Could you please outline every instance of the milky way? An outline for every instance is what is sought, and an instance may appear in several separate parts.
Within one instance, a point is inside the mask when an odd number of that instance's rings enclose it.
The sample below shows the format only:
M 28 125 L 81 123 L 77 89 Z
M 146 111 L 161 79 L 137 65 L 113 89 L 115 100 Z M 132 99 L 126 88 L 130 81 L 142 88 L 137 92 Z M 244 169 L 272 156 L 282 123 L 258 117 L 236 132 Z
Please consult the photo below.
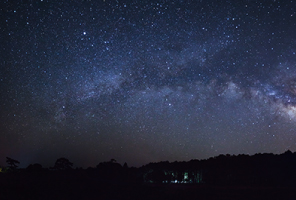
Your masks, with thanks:
M 221 154 L 251 154 L 268 152 L 281 153 L 287 150 L 296 151 L 296 1 L 164 1 L 60 1 L 56 3 L 47 0 L 23 2 L 6 0 L 1 5 L 2 18 L 1 29 L 0 114 L 1 119 L 0 130 L 0 164 L 5 166 L 5 157 L 9 156 L 19 160 L 24 167 L 31 163 L 38 162 L 46 166 L 52 166 L 57 158 L 65 156 L 77 166 L 94 166 L 100 162 L 113 158 L 121 163 L 125 162 L 133 166 L 164 160 L 174 161 L 178 160 L 203 159 Z

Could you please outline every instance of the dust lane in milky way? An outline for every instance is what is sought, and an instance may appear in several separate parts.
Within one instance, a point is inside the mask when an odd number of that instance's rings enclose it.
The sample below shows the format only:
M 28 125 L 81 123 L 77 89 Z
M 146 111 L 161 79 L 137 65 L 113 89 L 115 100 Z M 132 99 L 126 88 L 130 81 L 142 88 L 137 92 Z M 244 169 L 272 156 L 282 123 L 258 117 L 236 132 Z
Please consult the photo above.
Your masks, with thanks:
M 289 149 L 295 152 L 296 104 L 296 9 L 295 2 L 267 1 L 254 2 L 247 1 L 144 1 L 61 1 L 54 3 L 46 0 L 27 2 L 12 2 L 7 0 L 2 3 L 1 9 L 5 22 L 0 25 L 2 35 L 0 83 L 0 114 L 1 120 L 0 131 L 0 164 L 5 166 L 5 157 L 9 156 L 19 160 L 24 167 L 31 163 L 38 162 L 51 167 L 56 159 L 65 156 L 77 166 L 94 166 L 100 162 L 114 158 L 121 163 L 126 162 L 133 166 L 164 160 L 174 161 L 179 160 L 202 159 L 221 154 L 249 154 L 269 152 L 281 153 Z

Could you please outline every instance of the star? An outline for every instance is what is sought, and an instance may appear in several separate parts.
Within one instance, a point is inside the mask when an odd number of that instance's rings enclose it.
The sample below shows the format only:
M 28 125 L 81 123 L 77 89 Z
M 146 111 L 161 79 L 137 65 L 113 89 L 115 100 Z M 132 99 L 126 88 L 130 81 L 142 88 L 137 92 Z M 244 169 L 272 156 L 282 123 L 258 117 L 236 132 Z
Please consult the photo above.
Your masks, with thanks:
M 25 165 L 38 162 L 50 166 L 53 159 L 65 156 L 84 167 L 95 166 L 100 162 L 115 158 L 120 162 L 128 162 L 130 166 L 140 166 L 147 163 L 165 160 L 169 161 L 207 158 L 221 154 L 251 154 L 268 152 L 281 153 L 289 149 L 295 152 L 296 92 L 296 67 L 295 5 L 291 2 L 253 2 L 243 3 L 207 1 L 173 1 L 153 2 L 92 1 L 46 2 L 41 0 L 29 3 L 4 1 L 3 6 L 4 15 L 3 34 L 0 77 L 1 85 L 0 107 L 1 129 L 0 145 L 4 150 L 0 152 L 0 165 L 5 162 L 4 158 L 12 154 Z

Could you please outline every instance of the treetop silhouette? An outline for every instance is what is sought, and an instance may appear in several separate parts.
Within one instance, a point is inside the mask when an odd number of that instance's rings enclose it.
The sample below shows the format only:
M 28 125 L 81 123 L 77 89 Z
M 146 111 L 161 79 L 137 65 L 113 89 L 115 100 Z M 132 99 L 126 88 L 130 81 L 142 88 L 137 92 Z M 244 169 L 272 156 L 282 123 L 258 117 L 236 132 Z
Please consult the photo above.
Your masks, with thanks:
M 56 161 L 54 166 L 53 169 L 60 170 L 67 170 L 72 169 L 73 163 L 71 162 L 67 159 L 63 157 L 58 159 L 56 160 L 58 161 Z
M 10 171 L 11 170 L 15 170 L 18 166 L 19 163 L 20 165 L 20 162 L 9 157 L 6 157 L 6 162 L 9 166 Z

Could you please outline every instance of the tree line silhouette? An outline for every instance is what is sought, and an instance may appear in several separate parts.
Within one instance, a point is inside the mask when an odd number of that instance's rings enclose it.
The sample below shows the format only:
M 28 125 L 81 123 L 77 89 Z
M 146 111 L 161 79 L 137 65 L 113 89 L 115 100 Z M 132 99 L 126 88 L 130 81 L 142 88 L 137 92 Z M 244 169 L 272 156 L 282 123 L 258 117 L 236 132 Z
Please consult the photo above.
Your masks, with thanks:
M 83 174 L 89 177 L 94 178 L 103 182 L 126 182 L 149 183 L 160 183 L 167 184 L 176 183 L 199 184 L 228 185 L 296 185 L 296 152 L 293 153 L 289 150 L 282 154 L 278 155 L 268 153 L 251 155 L 221 155 L 203 160 L 193 160 L 186 162 L 171 162 L 165 161 L 154 163 L 150 163 L 138 168 L 132 167 L 128 167 L 127 162 L 122 165 L 117 163 L 115 159 L 105 162 L 101 162 L 95 167 L 89 167 L 86 169 L 79 168 L 73 169 L 73 163 L 66 158 L 61 158 L 57 159 L 53 167 L 47 168 L 43 168 L 41 164 L 30 164 L 26 169 L 17 169 L 20 162 L 8 157 L 6 159 L 8 166 L 5 171 L 3 167 L 1 172 L 14 173 L 44 173 L 67 172 L 68 175 L 76 175 Z
M 129 167 L 126 162 L 121 166 L 115 159 L 105 162 L 99 163 L 96 167 L 80 168 L 73 168 L 73 163 L 66 158 L 58 158 L 51 168 L 44 168 L 40 163 L 31 164 L 25 168 L 19 168 L 20 162 L 12 158 L 6 157 L 7 167 L 0 167 L 0 199 L 169 199 L 184 199 L 193 197 L 196 199 L 216 199 L 222 195 L 226 199 L 268 199 L 272 199 L 276 197 L 282 197 L 276 199 L 296 199 L 296 152 L 286 151 L 285 153 L 278 155 L 268 153 L 251 155 L 221 155 L 203 160 L 194 160 L 179 162 L 171 162 L 165 161 L 147 164 L 141 167 Z

